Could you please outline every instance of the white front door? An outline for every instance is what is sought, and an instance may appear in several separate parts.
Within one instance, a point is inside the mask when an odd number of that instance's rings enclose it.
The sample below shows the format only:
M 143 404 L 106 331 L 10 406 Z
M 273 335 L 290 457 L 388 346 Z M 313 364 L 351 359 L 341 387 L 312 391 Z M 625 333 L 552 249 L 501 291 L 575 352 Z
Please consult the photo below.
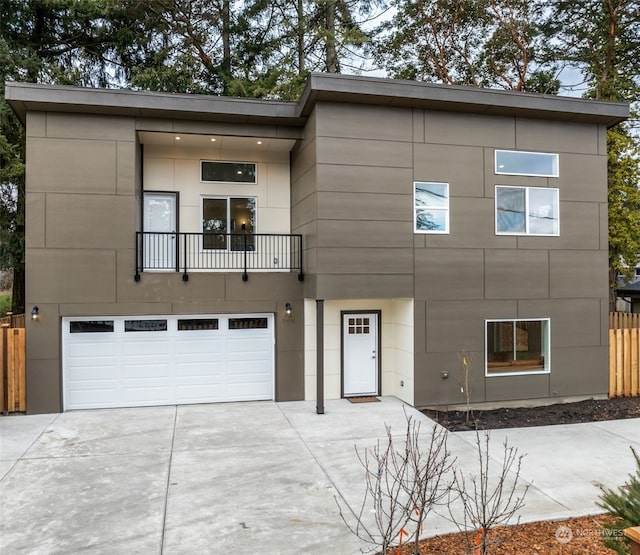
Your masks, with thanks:
M 373 312 L 371 313 L 343 313 L 342 330 L 343 365 L 343 394 L 346 398 L 350 396 L 379 395 L 379 341 L 378 337 L 379 319 L 379 313 Z
M 144 269 L 176 269 L 177 200 L 175 193 L 154 193 L 144 192 L 143 221 L 144 239 L 143 243 L 144 261 Z

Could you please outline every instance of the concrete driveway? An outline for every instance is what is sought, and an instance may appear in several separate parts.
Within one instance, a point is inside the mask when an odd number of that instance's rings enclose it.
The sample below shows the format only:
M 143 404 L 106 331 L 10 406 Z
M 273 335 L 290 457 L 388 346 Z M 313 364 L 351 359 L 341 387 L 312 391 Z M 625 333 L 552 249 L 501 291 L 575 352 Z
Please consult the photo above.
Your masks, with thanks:
M 263 402 L 84 411 L 50 415 L 0 417 L 0 553 L 33 553 L 256 554 L 353 554 L 368 546 L 350 534 L 339 515 L 337 500 L 347 513 L 359 510 L 364 490 L 363 473 L 353 445 L 362 450 L 384 438 L 387 423 L 400 441 L 406 428 L 405 412 L 421 420 L 424 433 L 430 433 L 432 422 L 395 398 L 384 397 L 379 403 L 352 404 L 345 400 L 327 401 L 325 415 L 316 415 L 314 402 Z M 532 483 L 522 515 L 523 520 L 553 519 L 598 512 L 596 480 L 612 487 L 623 483 L 635 468 L 629 445 L 640 449 L 640 419 L 612 422 L 493 431 L 491 435 L 492 457 L 499 460 L 505 437 L 524 454 L 522 477 Z M 475 433 L 449 434 L 449 446 L 461 471 L 470 472 L 475 468 Z M 444 510 L 428 519 L 426 536 L 456 530 Z

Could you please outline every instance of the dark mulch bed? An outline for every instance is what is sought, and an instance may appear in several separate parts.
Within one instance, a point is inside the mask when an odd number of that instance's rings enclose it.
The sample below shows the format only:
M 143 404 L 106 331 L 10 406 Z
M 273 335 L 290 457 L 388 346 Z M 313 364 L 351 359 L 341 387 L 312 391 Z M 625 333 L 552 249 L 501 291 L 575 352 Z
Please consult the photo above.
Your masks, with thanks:
M 590 422 L 632 418 L 640 418 L 640 398 L 617 398 L 605 400 L 591 400 L 535 407 L 507 408 L 488 410 L 474 410 L 468 423 L 465 411 L 445 411 L 423 410 L 424 414 L 440 423 L 450 431 L 482 430 Z M 611 555 L 615 552 L 604 546 L 601 527 L 611 517 L 600 515 L 592 517 L 581 517 L 558 522 L 550 521 L 537 522 L 497 529 L 493 532 L 496 543 L 491 552 L 495 555 Z M 465 548 L 466 542 L 463 534 L 452 534 L 430 538 L 420 543 L 420 555 L 453 555 L 470 553 Z M 557 535 L 559 526 L 572 529 L 572 539 L 567 543 L 558 542 Z M 402 551 L 394 549 L 389 554 L 410 555 L 412 550 L 404 547 Z
M 640 418 L 640 397 L 633 398 L 617 398 L 600 400 L 592 399 L 581 401 L 534 407 L 503 408 L 490 410 L 473 410 L 468 422 L 466 412 L 462 411 L 425 410 L 421 411 L 430 418 L 438 422 L 450 431 L 465 431 L 477 429 L 487 430 L 507 428 L 567 424 L 633 418 Z

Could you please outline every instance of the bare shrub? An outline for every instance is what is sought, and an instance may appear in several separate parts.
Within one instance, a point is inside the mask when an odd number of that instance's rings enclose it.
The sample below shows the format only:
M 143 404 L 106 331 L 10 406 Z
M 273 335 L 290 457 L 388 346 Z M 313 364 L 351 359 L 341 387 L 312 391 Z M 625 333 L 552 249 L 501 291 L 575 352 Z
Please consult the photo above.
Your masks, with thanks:
M 419 540 L 424 531 L 426 518 L 436 506 L 444 503 L 449 497 L 451 486 L 449 476 L 454 466 L 455 461 L 447 447 L 448 431 L 437 424 L 433 425 L 430 436 L 425 448 L 421 448 L 420 431 L 420 422 L 409 422 L 407 427 L 411 427 L 411 433 L 407 433 L 407 442 L 412 442 L 408 451 L 411 457 L 409 462 L 410 474 L 414 482 L 410 484 L 411 499 L 414 506 L 411 515 L 411 520 L 414 527 L 413 539 L 414 545 L 414 553 L 419 555 Z
M 473 414 L 471 407 L 472 385 L 472 377 L 471 370 L 473 359 L 472 355 L 464 351 L 457 353 L 459 364 L 460 374 L 459 383 L 461 392 L 465 398 L 466 409 L 465 416 L 465 422 L 468 424 Z
M 503 444 L 502 458 L 497 471 L 490 467 L 490 434 L 486 430 L 482 435 L 476 430 L 477 472 L 465 475 L 460 469 L 455 471 L 452 492 L 459 496 L 462 507 L 462 522 L 452 509 L 452 504 L 449 505 L 449 511 L 452 519 L 462 532 L 477 531 L 477 543 L 471 546 L 469 534 L 465 534 L 470 552 L 478 548 L 482 555 L 488 555 L 490 544 L 488 534 L 492 528 L 511 523 L 513 519 L 524 506 L 524 499 L 531 484 L 522 485 L 521 474 L 521 463 L 524 455 L 518 455 L 518 449 L 508 445 L 507 439 Z
M 352 533 L 365 542 L 373 545 L 384 553 L 395 543 L 405 538 L 409 542 L 413 541 L 417 554 L 419 538 L 424 528 L 426 518 L 436 505 L 448 499 L 451 485 L 446 476 L 452 469 L 454 462 L 447 448 L 447 431 L 435 424 L 428 439 L 421 435 L 421 423 L 405 413 L 407 423 L 402 446 L 397 450 L 390 427 L 386 426 L 386 443 L 378 442 L 375 447 L 364 449 L 362 453 L 356 448 L 358 458 L 365 472 L 365 493 L 357 513 L 344 511 L 341 504 L 337 499 L 341 518 Z M 367 522 L 370 514 L 373 522 Z

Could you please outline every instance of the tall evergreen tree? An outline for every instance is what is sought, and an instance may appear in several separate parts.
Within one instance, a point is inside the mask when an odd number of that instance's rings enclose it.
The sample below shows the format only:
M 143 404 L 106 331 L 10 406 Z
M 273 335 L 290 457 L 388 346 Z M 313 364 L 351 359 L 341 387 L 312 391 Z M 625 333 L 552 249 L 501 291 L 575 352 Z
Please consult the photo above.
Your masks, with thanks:
M 541 50 L 541 38 L 536 19 L 536 0 L 394 0 L 396 12 L 393 18 L 381 26 L 382 38 L 376 43 L 375 58 L 393 77 L 495 88 L 552 93 L 557 93 L 559 82 L 537 64 Z
M 615 310 L 616 289 L 620 275 L 629 280 L 640 254 L 640 140 L 638 134 L 638 101 L 640 97 L 640 5 L 637 0 L 585 0 L 578 2 L 567 0 L 553 0 L 548 7 L 544 29 L 548 38 L 547 59 L 558 65 L 566 64 L 581 70 L 589 87 L 584 96 L 599 100 L 622 101 L 630 102 L 635 110 L 630 121 L 608 131 L 609 268 L 610 309 Z
M 65 84 L 104 86 L 120 78 L 122 66 L 114 63 L 117 51 L 133 47 L 133 36 L 124 31 L 125 27 L 118 25 L 131 17 L 127 12 L 134 4 L 92 0 L 3 0 L 0 4 L 0 83 L 13 80 Z M 4 100 L 4 87 L 0 93 L 0 268 L 14 270 L 12 309 L 16 313 L 24 311 L 24 138 L 21 125 Z

